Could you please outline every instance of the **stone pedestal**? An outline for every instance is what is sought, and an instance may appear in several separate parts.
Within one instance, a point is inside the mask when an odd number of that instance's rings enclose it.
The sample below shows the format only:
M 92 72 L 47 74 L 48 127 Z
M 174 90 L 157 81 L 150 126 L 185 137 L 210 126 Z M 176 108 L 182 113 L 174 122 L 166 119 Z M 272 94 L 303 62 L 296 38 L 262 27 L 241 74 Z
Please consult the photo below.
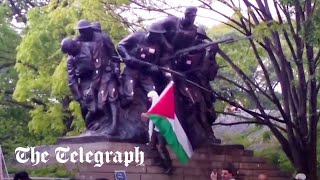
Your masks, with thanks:
M 144 140 L 140 140 L 132 138 L 133 139 L 123 139 L 116 137 L 110 137 L 106 135 L 89 135 L 87 136 L 80 136 L 62 137 L 58 138 L 57 143 L 58 144 L 63 144 L 61 145 L 70 144 L 79 144 L 97 142 L 122 142 L 140 144 L 144 144 L 147 142 Z
M 71 143 L 65 144 L 66 142 L 56 145 L 36 147 L 36 150 L 44 152 L 45 151 L 49 152 L 50 156 L 50 160 L 46 165 L 58 164 L 57 163 L 54 150 L 58 147 L 70 147 L 70 152 L 74 151 L 78 151 L 81 146 L 84 150 L 84 153 L 90 151 L 94 153 L 98 151 L 105 152 L 110 151 L 117 152 L 134 151 L 135 147 L 139 147 L 140 150 L 145 152 L 145 160 L 143 165 L 137 167 L 135 163 L 131 164 L 126 168 L 123 163 L 113 163 L 105 164 L 101 167 L 94 167 L 94 162 L 90 163 L 69 163 L 63 164 L 65 167 L 76 172 L 76 178 L 83 180 L 93 180 L 97 178 L 107 178 L 113 180 L 114 178 L 114 172 L 117 170 L 125 170 L 128 180 L 208 180 L 213 169 L 220 171 L 224 162 L 232 162 L 238 170 L 239 177 L 243 180 L 256 180 L 259 173 L 265 173 L 269 176 L 269 180 L 286 180 L 290 179 L 290 174 L 280 171 L 279 169 L 268 164 L 262 159 L 253 157 L 253 151 L 245 150 L 242 145 L 228 145 L 206 146 L 195 151 L 188 165 L 185 166 L 180 164 L 177 160 L 174 154 L 170 151 L 175 171 L 173 175 L 169 176 L 163 173 L 163 170 L 159 167 L 152 165 L 150 157 L 147 153 L 146 145 L 142 144 L 111 142 L 107 140 L 99 142 L 91 143 Z M 41 164 L 33 167 L 42 167 L 45 165 Z M 24 164 L 30 167 L 30 164 Z
M 223 162 L 232 162 L 238 170 L 239 177 L 244 180 L 256 180 L 259 173 L 266 173 L 270 178 L 270 180 L 287 180 L 291 177 L 289 174 L 281 171 L 276 167 L 269 165 L 262 159 L 253 157 L 253 152 L 245 149 L 240 145 L 220 145 L 218 146 L 212 146 L 204 147 L 195 151 L 188 165 L 185 166 L 180 164 L 176 159 L 175 155 L 170 150 L 170 154 L 173 160 L 173 164 L 175 168 L 175 173 L 171 176 L 162 173 L 162 169 L 151 164 L 151 160 L 147 154 L 144 165 L 145 166 L 137 166 L 133 165 L 126 167 L 122 164 L 112 164 L 104 165 L 100 168 L 95 167 L 91 164 L 84 164 L 80 166 L 80 170 L 77 178 L 90 180 L 88 179 L 103 178 L 114 179 L 114 170 L 125 170 L 129 180 L 208 180 L 212 169 L 221 170 Z M 118 150 L 123 151 L 132 149 L 138 145 L 131 144 L 111 143 L 113 150 Z M 142 150 L 147 147 L 139 145 Z M 109 148 L 105 148 L 105 150 L 111 150 Z

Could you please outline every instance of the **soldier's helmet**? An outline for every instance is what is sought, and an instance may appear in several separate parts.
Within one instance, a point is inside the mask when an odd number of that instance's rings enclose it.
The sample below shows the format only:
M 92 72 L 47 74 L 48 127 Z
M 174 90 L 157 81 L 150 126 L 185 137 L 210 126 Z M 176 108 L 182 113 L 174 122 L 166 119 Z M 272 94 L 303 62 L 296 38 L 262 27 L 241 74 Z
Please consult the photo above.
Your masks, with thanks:
M 209 39 L 209 37 L 208 37 L 206 32 L 204 28 L 202 27 L 198 27 L 197 29 L 197 33 L 199 37 L 205 39 Z
M 101 31 L 102 29 L 101 30 L 101 26 L 100 22 L 97 21 L 92 23 L 92 28 L 96 30 Z
M 60 46 L 61 44 L 61 51 L 64 53 L 70 53 L 71 49 L 71 48 L 74 44 L 74 41 L 70 38 L 65 38 L 61 41 Z
M 198 9 L 197 7 L 193 6 L 188 6 L 190 7 L 186 7 L 185 12 L 185 14 L 190 13 L 196 13 Z
M 162 27 L 164 26 L 160 26 L 162 25 L 158 23 L 154 23 L 150 25 L 147 29 L 149 32 L 156 33 L 164 33 L 167 31 Z
M 82 20 L 79 21 L 76 26 L 75 29 L 79 29 L 77 30 L 82 29 L 92 28 L 92 24 L 87 20 L 82 19 Z

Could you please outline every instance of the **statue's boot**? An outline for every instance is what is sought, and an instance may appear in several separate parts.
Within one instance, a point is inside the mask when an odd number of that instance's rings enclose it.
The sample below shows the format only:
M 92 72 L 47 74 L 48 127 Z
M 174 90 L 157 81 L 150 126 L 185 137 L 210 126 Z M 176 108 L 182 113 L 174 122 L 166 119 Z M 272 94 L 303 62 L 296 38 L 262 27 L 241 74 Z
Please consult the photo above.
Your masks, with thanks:
M 212 132 L 212 127 L 208 125 L 205 130 L 208 138 L 208 143 L 211 144 L 215 144 L 213 145 L 217 144 L 221 144 L 221 140 L 215 137 L 213 130 Z
M 209 142 L 212 144 L 221 144 L 221 139 L 216 138 L 214 134 L 213 132 L 211 136 L 209 136 Z
M 211 131 L 209 135 L 208 134 L 208 139 L 210 144 L 221 144 L 221 139 L 216 138 L 216 137 L 212 131 Z
M 208 108 L 206 112 L 206 117 L 209 124 L 210 125 L 212 125 L 215 121 L 217 117 L 217 116 L 214 109 L 210 109 Z
M 92 128 L 95 118 L 95 113 L 90 111 L 86 114 L 85 121 L 85 125 L 87 130 L 92 130 Z
M 215 137 L 214 133 L 211 126 L 209 125 L 211 124 L 215 121 L 211 119 L 208 119 L 209 123 L 210 124 L 205 125 L 208 127 L 205 127 L 207 135 L 207 138 L 208 136 L 210 142 L 208 143 L 213 144 L 221 144 L 221 140 Z M 210 112 L 210 115 L 212 118 L 211 114 Z
M 110 126 L 110 131 L 108 133 L 109 135 L 113 135 L 117 133 L 118 128 L 117 124 L 118 126 L 119 116 L 119 107 L 117 103 L 116 102 L 112 102 L 111 104 L 110 102 L 110 106 L 112 118 L 112 124 Z
M 216 114 L 214 110 L 208 110 L 204 103 L 200 103 L 199 109 L 198 109 L 200 112 L 200 120 L 201 125 L 204 130 L 206 135 L 208 138 L 208 143 L 211 144 L 221 144 L 221 140 L 215 137 L 214 133 L 212 129 L 212 125 L 214 122 L 216 118 Z

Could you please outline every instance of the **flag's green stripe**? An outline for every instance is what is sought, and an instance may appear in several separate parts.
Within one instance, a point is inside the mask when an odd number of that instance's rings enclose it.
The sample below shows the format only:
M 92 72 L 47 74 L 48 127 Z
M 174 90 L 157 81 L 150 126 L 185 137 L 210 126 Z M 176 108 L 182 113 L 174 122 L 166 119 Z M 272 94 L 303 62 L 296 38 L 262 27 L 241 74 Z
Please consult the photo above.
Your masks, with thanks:
M 155 125 L 160 131 L 160 132 L 164 137 L 169 145 L 176 155 L 179 161 L 184 164 L 188 163 L 189 159 L 189 158 L 181 144 L 179 142 L 171 124 L 167 118 L 157 115 L 149 115 L 149 117 Z

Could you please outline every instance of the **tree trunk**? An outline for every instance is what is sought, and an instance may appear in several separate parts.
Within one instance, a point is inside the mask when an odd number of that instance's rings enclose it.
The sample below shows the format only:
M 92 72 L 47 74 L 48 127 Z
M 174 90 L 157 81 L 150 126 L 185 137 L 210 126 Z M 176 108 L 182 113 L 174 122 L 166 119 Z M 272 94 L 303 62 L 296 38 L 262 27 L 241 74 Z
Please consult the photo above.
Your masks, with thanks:
M 297 172 L 295 173 L 303 173 L 307 176 L 307 180 L 318 180 L 317 171 L 317 130 L 313 128 L 313 130 L 310 130 L 309 139 L 306 143 L 305 147 L 299 147 L 298 156 L 294 156 L 294 162 L 292 162 L 293 165 Z M 317 117 L 312 117 L 315 118 Z
M 317 161 L 316 146 L 314 146 L 313 148 L 311 144 L 308 144 L 307 150 L 303 151 L 302 152 L 298 158 L 299 158 L 301 163 L 295 165 L 295 170 L 296 168 L 297 173 L 303 173 L 307 176 L 307 180 L 318 180 L 317 177 Z
M 310 180 L 316 180 L 318 179 L 317 172 L 317 157 L 316 144 L 315 144 L 311 146 L 310 145 L 309 155 L 307 160 L 307 164 L 308 170 L 306 174 L 307 175 L 307 179 Z
M 308 147 L 307 147 L 309 151 L 308 154 L 307 158 L 308 168 L 307 177 L 310 177 L 306 179 L 315 180 L 317 180 L 317 142 L 317 117 L 316 115 L 312 115 L 311 118 L 312 119 L 311 121 L 315 123 L 310 128 L 309 140 L 310 142 Z M 304 155 L 302 154 L 301 156 L 303 157 Z M 316 111 L 313 113 L 316 114 Z

